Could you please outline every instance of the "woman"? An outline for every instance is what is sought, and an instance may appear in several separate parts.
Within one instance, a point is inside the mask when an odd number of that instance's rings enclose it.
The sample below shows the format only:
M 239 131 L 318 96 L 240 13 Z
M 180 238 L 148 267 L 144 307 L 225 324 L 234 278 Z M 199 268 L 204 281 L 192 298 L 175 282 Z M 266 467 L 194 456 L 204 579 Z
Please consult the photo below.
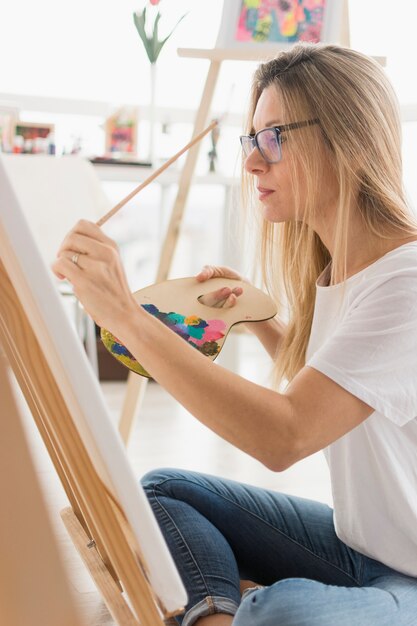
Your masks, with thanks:
M 245 169 L 257 192 L 263 224 L 262 249 L 264 277 L 279 302 L 284 294 L 290 316 L 287 324 L 278 318 L 250 326 L 273 358 L 278 380 L 289 382 L 283 392 L 263 388 L 215 365 L 135 304 L 128 287 L 115 245 L 95 225 L 81 221 L 65 239 L 54 267 L 57 276 L 69 278 L 82 303 L 98 324 L 110 330 L 136 355 L 145 369 L 201 422 L 272 470 L 281 471 L 314 452 L 324 449 L 331 473 L 334 512 L 326 505 L 200 474 L 177 470 L 157 470 L 142 480 L 190 596 L 185 616 L 177 620 L 185 626 L 249 626 L 417 625 L 417 223 L 406 203 L 401 180 L 400 126 L 394 94 L 380 66 L 361 54 L 334 45 L 298 45 L 259 67 L 254 78 L 247 136 L 241 138 Z M 196 278 L 202 282 L 214 276 L 237 276 L 232 270 L 208 266 Z M 231 307 L 241 291 L 212 294 L 214 300 L 227 296 Z

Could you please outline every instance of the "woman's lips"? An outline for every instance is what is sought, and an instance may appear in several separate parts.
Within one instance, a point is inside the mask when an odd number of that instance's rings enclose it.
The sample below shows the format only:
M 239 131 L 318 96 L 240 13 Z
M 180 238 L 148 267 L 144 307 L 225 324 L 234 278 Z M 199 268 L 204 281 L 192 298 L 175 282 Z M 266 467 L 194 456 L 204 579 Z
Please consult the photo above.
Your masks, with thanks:
M 257 189 L 259 193 L 259 200 L 263 200 L 274 192 L 274 190 L 261 187 L 257 187 Z

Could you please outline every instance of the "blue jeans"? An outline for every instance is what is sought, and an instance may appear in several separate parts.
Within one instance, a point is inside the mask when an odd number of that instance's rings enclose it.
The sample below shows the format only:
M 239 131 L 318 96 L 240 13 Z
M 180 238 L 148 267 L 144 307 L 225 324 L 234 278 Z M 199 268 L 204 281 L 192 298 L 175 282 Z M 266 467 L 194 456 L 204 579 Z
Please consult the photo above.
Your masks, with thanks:
M 324 504 L 207 475 L 175 469 L 162 469 L 147 473 L 142 482 L 188 593 L 189 599 L 185 615 L 176 620 L 183 626 L 191 626 L 200 617 L 214 613 L 234 614 L 233 626 L 417 626 L 417 578 L 406 576 L 348 547 L 335 534 L 332 509 Z M 240 594 L 240 579 L 249 579 L 263 586 Z

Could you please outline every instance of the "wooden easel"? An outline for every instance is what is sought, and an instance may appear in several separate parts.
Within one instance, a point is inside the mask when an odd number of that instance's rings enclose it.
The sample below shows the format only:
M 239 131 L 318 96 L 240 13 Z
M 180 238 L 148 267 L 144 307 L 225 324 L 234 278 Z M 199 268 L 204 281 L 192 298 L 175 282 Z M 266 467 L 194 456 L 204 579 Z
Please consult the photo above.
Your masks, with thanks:
M 184 166 L 181 173 L 176 199 L 172 211 L 161 253 L 155 282 L 160 282 L 167 279 L 171 266 L 180 231 L 181 224 L 199 151 L 200 143 L 188 151 Z M 123 440 L 127 445 L 138 412 L 146 390 L 148 380 L 129 372 L 126 392 L 119 425 L 119 430 Z M 211 61 L 200 105 L 196 117 L 193 134 L 197 135 L 205 128 L 220 67 L 220 61 Z
M 185 599 L 178 576 L 172 567 L 167 548 L 159 537 L 160 533 L 144 495 L 140 496 L 135 478 L 130 475 L 123 451 L 103 410 L 101 423 L 87 418 L 80 388 L 74 382 L 79 368 L 90 375 L 85 355 L 80 351 L 79 359 L 59 353 L 59 327 L 67 338 L 69 347 L 72 328 L 67 319 L 61 303 L 38 253 L 34 256 L 35 247 L 23 218 L 19 218 L 18 205 L 6 176 L 4 168 L 0 166 L 1 182 L 0 227 L 0 341 L 6 360 L 13 371 L 71 505 L 62 512 L 62 517 L 70 535 L 118 626 L 161 626 L 174 615 L 183 611 L 180 605 Z M 149 581 L 153 578 L 162 589 L 161 581 L 168 590 L 164 592 L 172 609 L 167 609 Z M 118 458 L 118 477 L 125 463 L 124 479 L 118 482 L 110 461 L 106 463 L 104 453 L 108 457 L 110 448 L 112 458 Z M 95 392 L 99 407 L 100 399 L 97 390 L 88 385 L 84 394 L 93 404 Z M 119 496 L 113 485 L 130 483 L 132 488 Z M 133 496 L 137 497 L 137 508 L 129 511 L 126 502 Z M 137 536 L 149 536 L 151 545 L 140 546 Z M 136 522 L 137 512 L 145 520 L 139 533 Z M 167 576 L 159 576 L 158 569 L 173 572 Z M 59 314 L 59 323 L 52 318 L 52 310 Z M 108 442 L 103 446 L 104 438 L 97 442 L 100 431 Z M 155 555 L 153 567 L 149 567 L 149 558 Z M 74 332 L 75 347 L 79 346 Z M 42 308 L 47 299 L 49 306 Z M 172 597 L 171 588 L 177 589 Z M 145 561 L 144 550 L 148 556 Z
M 221 63 L 228 60 L 239 61 L 261 61 L 266 58 L 270 58 L 277 51 L 271 46 L 260 51 L 254 48 L 238 49 L 215 48 L 211 49 L 179 49 L 178 53 L 180 57 L 206 59 L 210 61 L 207 77 L 197 112 L 193 131 L 193 135 L 200 133 L 207 124 L 214 92 L 217 84 Z M 155 282 L 167 280 L 178 239 L 188 196 L 198 156 L 200 146 L 199 144 L 189 151 L 181 174 L 177 193 L 161 254 Z M 119 424 L 119 430 L 123 440 L 127 445 L 146 390 L 147 380 L 130 372 L 128 376 L 126 391 Z M 350 46 L 350 38 L 348 0 L 344 0 L 339 41 L 343 46 Z
M 70 585 L 63 567 L 41 491 L 25 437 L 21 416 L 12 393 L 6 360 L 0 343 L 0 391 L 1 405 L 0 428 L 0 490 L 3 502 L 3 509 L 0 521 L 0 623 L 9 626 L 58 626 L 83 626 L 77 613 L 70 590 Z
M 0 263 L 0 282 L 2 286 L 2 296 L 0 306 L 0 339 L 8 361 L 14 373 L 66 493 L 71 505 L 62 512 L 62 518 L 75 545 L 101 593 L 106 604 L 115 621 L 121 626 L 164 626 L 157 600 L 146 578 L 145 567 L 141 564 L 139 547 L 132 542 L 132 538 L 122 513 L 109 494 L 105 491 L 78 433 L 56 380 L 48 365 L 25 312 L 1 261 Z M 126 590 L 132 603 L 137 618 L 122 595 L 122 590 Z

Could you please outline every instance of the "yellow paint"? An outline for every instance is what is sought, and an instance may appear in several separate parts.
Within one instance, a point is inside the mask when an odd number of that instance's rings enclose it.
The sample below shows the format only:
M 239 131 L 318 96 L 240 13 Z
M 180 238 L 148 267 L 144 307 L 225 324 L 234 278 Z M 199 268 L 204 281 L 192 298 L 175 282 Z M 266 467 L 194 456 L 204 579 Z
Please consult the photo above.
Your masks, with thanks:
M 284 36 L 290 37 L 296 34 L 298 25 L 295 14 L 294 12 L 289 12 L 281 24 L 281 31 Z
M 255 9 L 259 8 L 261 4 L 261 0 L 244 0 L 244 6 L 248 9 Z

